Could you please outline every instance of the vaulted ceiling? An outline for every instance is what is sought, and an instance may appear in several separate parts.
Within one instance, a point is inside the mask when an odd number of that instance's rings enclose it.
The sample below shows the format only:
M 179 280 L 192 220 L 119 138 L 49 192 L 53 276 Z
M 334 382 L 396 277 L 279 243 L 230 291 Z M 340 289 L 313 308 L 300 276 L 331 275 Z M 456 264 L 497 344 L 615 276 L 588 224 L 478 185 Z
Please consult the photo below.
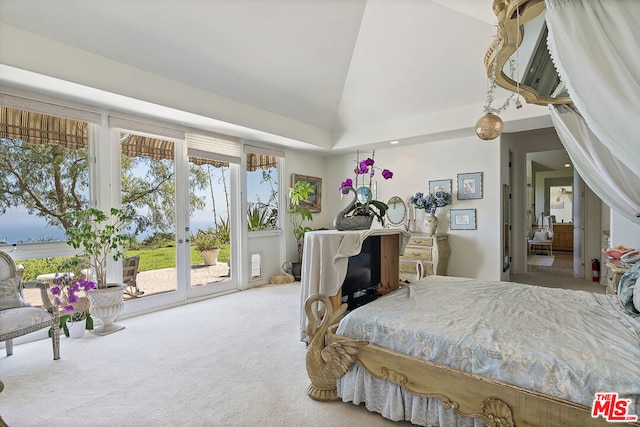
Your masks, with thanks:
M 236 127 L 237 135 L 252 131 L 272 135 L 273 142 L 296 143 L 324 149 L 344 149 L 396 139 L 418 142 L 472 135 L 475 122 L 481 115 L 487 88 L 483 57 L 495 32 L 492 0 L 136 0 L 36 0 L 22 1 L 0 0 L 0 35 L 9 35 L 0 40 L 0 63 L 122 95 L 156 103 L 213 119 L 211 129 L 233 133 L 220 122 Z M 134 88 L 109 84 L 95 76 L 76 77 L 69 67 L 82 70 L 86 63 L 60 65 L 50 58 L 40 63 L 10 51 L 20 33 L 83 52 L 184 85 L 200 93 L 215 95 L 215 102 L 230 102 L 221 118 L 205 107 L 176 101 L 157 93 L 146 98 Z M 549 125 L 544 107 L 530 106 L 505 114 L 506 130 L 521 130 Z M 57 95 L 83 102 L 80 91 L 58 89 Z M 0 70 L 0 83 L 11 86 L 18 84 L 6 68 Z M 243 107 L 265 114 L 259 119 L 243 119 Z M 307 139 L 297 128 L 311 130 Z M 55 83 L 47 90 L 56 93 Z M 68 61 L 63 54 L 58 61 Z

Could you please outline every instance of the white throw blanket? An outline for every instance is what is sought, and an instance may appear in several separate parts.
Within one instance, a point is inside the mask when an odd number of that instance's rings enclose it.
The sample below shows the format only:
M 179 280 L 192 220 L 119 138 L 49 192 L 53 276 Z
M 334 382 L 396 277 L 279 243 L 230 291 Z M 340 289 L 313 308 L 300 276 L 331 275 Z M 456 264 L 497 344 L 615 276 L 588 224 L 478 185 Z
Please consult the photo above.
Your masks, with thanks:
M 321 294 L 327 296 L 332 296 L 338 293 L 346 276 L 349 257 L 356 255 L 360 253 L 363 241 L 370 236 L 397 234 L 401 237 L 399 257 L 402 254 L 410 237 L 409 233 L 403 230 L 395 229 L 371 229 L 358 231 L 348 231 L 328 230 L 309 232 L 305 234 L 301 278 L 301 293 L 300 318 L 301 340 L 305 340 L 307 335 L 305 330 L 307 321 L 304 306 L 306 299 L 313 294 Z M 316 307 L 315 312 L 318 317 L 322 314 Z

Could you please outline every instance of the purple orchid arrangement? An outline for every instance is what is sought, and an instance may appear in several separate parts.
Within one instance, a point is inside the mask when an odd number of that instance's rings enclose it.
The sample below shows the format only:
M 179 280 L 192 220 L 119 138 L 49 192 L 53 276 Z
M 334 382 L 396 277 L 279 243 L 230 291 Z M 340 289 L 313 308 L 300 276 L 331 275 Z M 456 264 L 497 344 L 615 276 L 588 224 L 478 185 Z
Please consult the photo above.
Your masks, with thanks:
M 383 169 L 375 166 L 375 151 L 373 151 L 371 156 L 363 160 L 359 160 L 359 151 L 357 151 L 356 166 L 353 170 L 355 174 L 355 184 L 353 179 L 349 178 L 345 179 L 341 184 L 339 188 L 341 195 L 348 194 L 350 187 L 357 191 L 364 191 L 366 198 L 366 202 L 361 199 L 356 201 L 350 211 L 352 216 L 364 216 L 375 215 L 382 224 L 384 224 L 384 216 L 388 208 L 386 204 L 377 200 L 372 200 L 372 193 L 371 189 L 373 180 L 377 170 L 381 170 L 381 176 L 386 180 L 393 178 L 393 172 L 388 169 Z M 361 188 L 358 183 L 360 176 L 362 180 Z
M 425 209 L 425 212 L 430 213 L 435 213 L 437 208 L 446 206 L 451 204 L 451 194 L 443 191 L 439 191 L 434 194 L 432 193 L 425 195 L 421 192 L 417 192 L 414 196 L 409 197 L 409 203 L 413 204 L 417 209 Z
M 375 150 L 371 157 L 361 161 L 356 160 L 358 164 L 354 170 L 356 177 L 355 187 L 352 179 L 348 178 L 341 183 L 340 190 L 344 195 L 348 192 L 344 190 L 347 187 L 358 188 L 358 177 L 362 174 L 363 186 L 367 175 L 369 179 L 368 187 L 371 188 L 372 179 L 375 174 L 375 170 L 380 168 L 375 167 L 375 161 L 373 157 L 375 156 Z M 386 180 L 393 178 L 393 172 L 387 169 L 382 169 L 381 175 Z
M 60 307 L 67 313 L 71 314 L 74 320 L 81 320 L 86 314 L 86 292 L 95 288 L 95 282 L 86 280 L 84 277 L 79 277 L 74 280 L 68 272 L 55 277 L 53 285 L 48 289 L 52 296 L 52 302 L 55 306 Z

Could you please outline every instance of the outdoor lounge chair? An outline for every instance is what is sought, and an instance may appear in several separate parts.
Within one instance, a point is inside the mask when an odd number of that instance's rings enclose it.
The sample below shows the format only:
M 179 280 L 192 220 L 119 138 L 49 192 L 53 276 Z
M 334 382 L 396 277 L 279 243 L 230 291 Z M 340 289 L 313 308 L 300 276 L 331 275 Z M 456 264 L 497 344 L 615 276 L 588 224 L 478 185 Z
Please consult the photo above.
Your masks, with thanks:
M 126 257 L 123 261 L 123 283 L 129 287 L 123 292 L 131 297 L 136 298 L 144 294 L 144 291 L 139 290 L 137 283 L 137 276 L 139 268 L 140 256 L 133 256 L 131 257 Z

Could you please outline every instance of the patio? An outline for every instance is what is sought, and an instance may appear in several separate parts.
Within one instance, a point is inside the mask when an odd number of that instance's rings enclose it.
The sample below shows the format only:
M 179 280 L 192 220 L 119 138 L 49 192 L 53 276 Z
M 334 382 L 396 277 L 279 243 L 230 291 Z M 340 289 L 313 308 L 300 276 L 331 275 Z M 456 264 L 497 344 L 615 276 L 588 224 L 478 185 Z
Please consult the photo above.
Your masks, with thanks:
M 137 276 L 137 283 L 140 290 L 145 293 L 137 298 L 143 298 L 157 294 L 176 290 L 176 276 L 177 278 L 176 267 L 139 272 Z M 213 266 L 195 265 L 191 266 L 191 286 L 201 286 L 224 281 L 229 279 L 229 264 L 220 262 Z M 35 289 L 28 289 L 24 291 L 25 300 L 34 306 L 41 305 L 41 300 L 39 290 Z M 134 298 L 125 294 L 125 301 Z

